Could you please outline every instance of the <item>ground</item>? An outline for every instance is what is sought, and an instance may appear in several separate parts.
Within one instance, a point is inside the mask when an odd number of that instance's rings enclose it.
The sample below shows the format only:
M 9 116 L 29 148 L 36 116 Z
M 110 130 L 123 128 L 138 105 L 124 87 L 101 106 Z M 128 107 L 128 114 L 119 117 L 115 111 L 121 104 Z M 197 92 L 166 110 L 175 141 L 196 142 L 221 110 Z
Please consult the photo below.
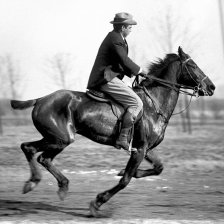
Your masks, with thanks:
M 70 181 L 70 186 L 68 196 L 64 201 L 60 201 L 57 195 L 57 184 L 55 179 L 42 167 L 43 179 L 35 189 L 27 194 L 21 194 L 24 183 L 29 177 L 29 168 L 25 157 L 20 149 L 20 144 L 25 141 L 37 140 L 41 137 L 32 126 L 4 126 L 4 135 L 0 137 L 0 150 L 1 154 L 0 161 L 0 223 L 102 223 L 142 223 L 177 224 L 201 223 L 205 224 L 216 223 L 224 223 L 224 180 L 223 176 L 224 166 L 224 140 L 223 136 L 224 126 L 218 122 L 205 125 L 194 125 L 192 135 L 181 132 L 179 126 L 171 126 L 167 128 L 165 139 L 156 150 L 162 159 L 165 169 L 161 176 L 148 177 L 140 179 L 133 179 L 126 189 L 120 192 L 101 208 L 102 218 L 91 218 L 88 207 L 89 202 L 95 198 L 97 194 L 115 185 L 120 179 L 115 175 L 126 165 L 129 155 L 124 151 L 95 143 L 81 136 L 77 136 L 77 140 L 60 154 L 54 161 L 55 165 L 63 172 Z M 148 164 L 144 161 L 140 168 L 149 168 Z

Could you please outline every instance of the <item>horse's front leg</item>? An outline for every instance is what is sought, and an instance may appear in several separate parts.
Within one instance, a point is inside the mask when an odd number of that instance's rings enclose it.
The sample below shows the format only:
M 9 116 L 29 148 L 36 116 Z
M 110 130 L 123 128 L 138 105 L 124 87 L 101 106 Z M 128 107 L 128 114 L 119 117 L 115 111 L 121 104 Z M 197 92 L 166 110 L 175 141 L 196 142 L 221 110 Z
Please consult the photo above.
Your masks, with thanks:
M 120 180 L 118 184 L 114 187 L 97 195 L 96 199 L 90 203 L 90 211 L 93 216 L 98 216 L 98 211 L 100 206 L 105 203 L 113 196 L 121 190 L 125 188 L 129 183 L 143 159 L 145 151 L 144 148 L 141 148 L 131 153 L 131 156 L 129 160 L 125 169 L 123 177 Z
M 153 169 L 149 169 L 145 170 L 137 169 L 133 177 L 138 178 L 147 177 L 145 176 L 160 175 L 163 170 L 163 165 L 160 159 L 159 158 L 156 154 L 156 153 L 151 150 L 150 150 L 146 153 L 145 157 L 146 161 L 153 165 Z M 118 175 L 119 176 L 123 176 L 125 171 L 124 168 L 123 171 L 122 169 Z

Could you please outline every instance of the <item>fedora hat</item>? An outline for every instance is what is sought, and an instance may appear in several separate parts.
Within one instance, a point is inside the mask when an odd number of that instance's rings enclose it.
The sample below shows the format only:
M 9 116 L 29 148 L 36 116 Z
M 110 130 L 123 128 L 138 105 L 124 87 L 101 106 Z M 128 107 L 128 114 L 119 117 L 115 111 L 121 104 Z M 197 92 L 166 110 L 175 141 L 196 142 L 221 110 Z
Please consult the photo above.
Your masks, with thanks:
M 122 24 L 133 25 L 137 25 L 137 23 L 134 19 L 133 21 L 133 16 L 131 14 L 124 12 L 119 13 L 115 14 L 114 20 L 109 23 L 114 24 Z

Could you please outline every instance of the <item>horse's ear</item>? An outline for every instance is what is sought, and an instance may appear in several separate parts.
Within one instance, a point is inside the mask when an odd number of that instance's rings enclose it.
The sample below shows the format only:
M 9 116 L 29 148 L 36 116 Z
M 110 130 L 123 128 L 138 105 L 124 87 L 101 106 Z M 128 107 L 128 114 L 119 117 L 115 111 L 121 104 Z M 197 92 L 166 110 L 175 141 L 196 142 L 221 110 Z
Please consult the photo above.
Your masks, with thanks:
M 187 57 L 187 56 L 184 52 L 180 46 L 178 48 L 178 53 L 180 58 L 182 59 L 186 59 Z
M 179 45 L 178 49 L 178 53 L 181 58 L 183 51 L 181 47 Z

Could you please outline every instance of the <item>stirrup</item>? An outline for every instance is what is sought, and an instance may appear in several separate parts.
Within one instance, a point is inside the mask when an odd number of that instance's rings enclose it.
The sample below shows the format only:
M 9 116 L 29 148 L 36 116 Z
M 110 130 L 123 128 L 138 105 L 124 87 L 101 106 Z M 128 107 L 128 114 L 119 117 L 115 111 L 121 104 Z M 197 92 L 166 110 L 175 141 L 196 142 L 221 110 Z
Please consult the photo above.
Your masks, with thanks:
M 116 147 L 114 148 L 121 150 L 119 149 L 124 149 L 124 150 L 129 152 L 134 151 L 136 150 L 132 150 L 133 137 L 128 144 L 127 142 L 128 146 L 128 149 L 126 149 L 119 145 L 115 143 L 114 147 Z
M 116 140 L 114 147 L 118 149 L 123 149 L 127 151 L 129 150 L 127 149 L 126 148 L 121 145 L 123 144 L 119 144 L 119 141 L 118 144 Z M 124 142 L 123 141 L 124 144 L 122 145 L 127 145 L 128 143 L 127 144 Z M 131 145 L 128 145 L 128 149 L 130 146 Z M 122 143 L 121 141 L 120 143 Z
M 119 146 L 115 144 L 114 147 L 119 150 L 123 149 L 129 153 L 130 155 L 131 152 L 135 152 L 138 150 L 136 148 L 132 148 L 133 138 L 132 138 L 129 144 L 129 146 L 128 150 L 125 149 L 120 146 Z

